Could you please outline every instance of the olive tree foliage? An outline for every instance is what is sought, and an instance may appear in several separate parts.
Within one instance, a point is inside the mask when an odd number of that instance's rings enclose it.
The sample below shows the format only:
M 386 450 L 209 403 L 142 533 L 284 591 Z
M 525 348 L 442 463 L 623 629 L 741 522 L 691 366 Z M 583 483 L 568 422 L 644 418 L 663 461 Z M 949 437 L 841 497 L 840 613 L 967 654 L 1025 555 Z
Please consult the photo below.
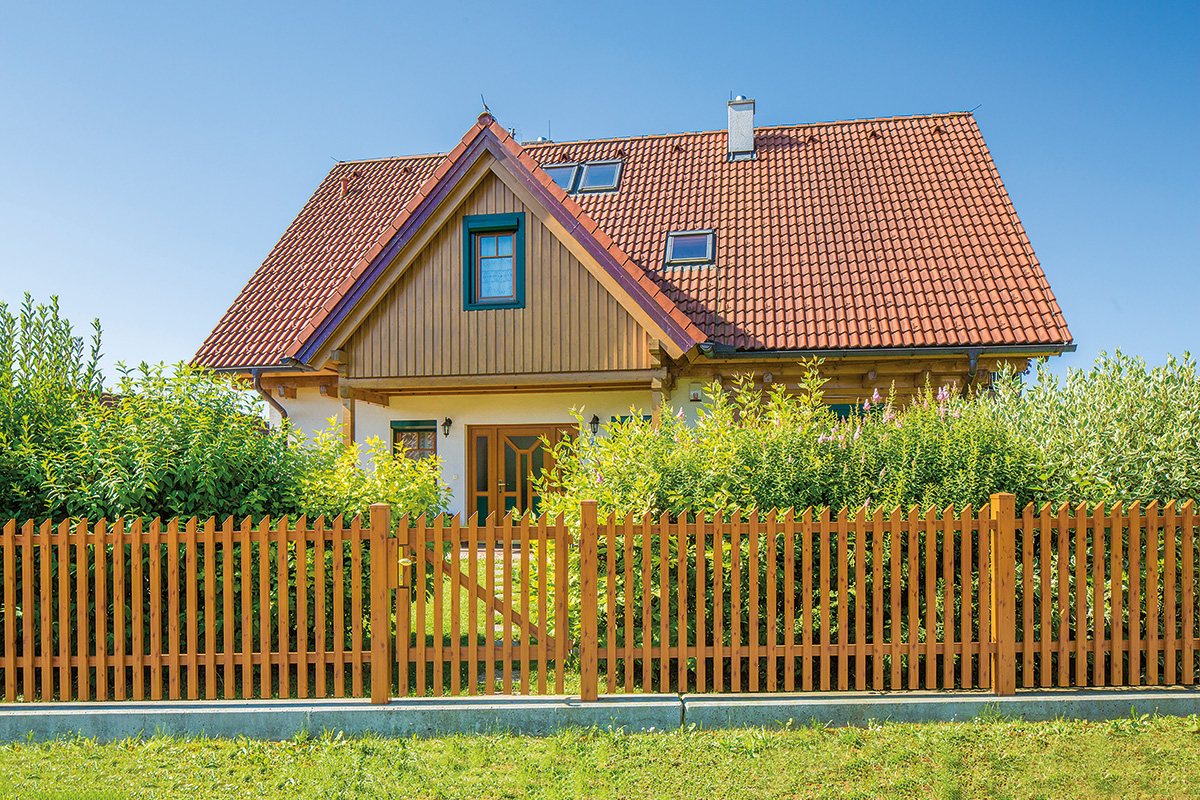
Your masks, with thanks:
M 1186 351 L 1180 359 L 1169 355 L 1163 365 L 1150 368 L 1143 359 L 1118 352 L 1111 355 L 1102 352 L 1089 369 L 1071 369 L 1064 380 L 1052 373 L 1042 360 L 1025 383 L 1010 373 L 997 383 L 998 391 L 992 410 L 1013 436 L 1024 440 L 1034 459 L 1031 465 L 1035 478 L 1035 499 L 1056 502 L 1168 501 L 1200 498 L 1200 382 L 1194 358 Z

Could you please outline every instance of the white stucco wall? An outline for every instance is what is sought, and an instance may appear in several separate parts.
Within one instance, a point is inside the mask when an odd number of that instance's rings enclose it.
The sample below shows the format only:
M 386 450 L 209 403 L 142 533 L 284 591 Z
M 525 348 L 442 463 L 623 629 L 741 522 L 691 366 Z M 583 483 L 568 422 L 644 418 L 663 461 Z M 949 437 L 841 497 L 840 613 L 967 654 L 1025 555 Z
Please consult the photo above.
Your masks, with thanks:
M 547 424 L 572 423 L 571 408 L 578 408 L 586 420 L 596 413 L 606 423 L 611 417 L 628 414 L 631 407 L 643 414 L 650 414 L 651 393 L 647 391 L 619 391 L 411 396 L 393 397 L 388 408 L 359 401 L 356 405 L 356 437 L 361 443 L 374 436 L 390 442 L 392 420 L 436 419 L 439 423 L 448 416 L 453 422 L 448 438 L 438 431 L 438 453 L 443 465 L 443 478 L 454 493 L 450 510 L 461 513 L 466 483 L 466 429 L 469 425 Z M 320 395 L 316 389 L 299 389 L 295 399 L 280 399 L 293 423 L 307 436 L 328 426 L 328 418 L 341 415 L 340 399 Z M 278 414 L 271 410 L 271 424 L 279 424 Z M 685 386 L 682 397 L 686 404 L 687 394 Z

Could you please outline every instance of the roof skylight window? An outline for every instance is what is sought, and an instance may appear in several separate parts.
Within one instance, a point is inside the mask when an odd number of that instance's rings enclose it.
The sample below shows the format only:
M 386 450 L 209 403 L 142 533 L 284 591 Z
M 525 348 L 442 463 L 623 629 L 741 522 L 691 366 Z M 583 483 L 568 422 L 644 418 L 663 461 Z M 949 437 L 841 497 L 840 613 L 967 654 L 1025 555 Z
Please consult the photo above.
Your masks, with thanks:
M 549 175 L 560 188 L 569 193 L 573 191 L 575 187 L 575 183 L 581 169 L 580 164 L 557 164 L 543 167 L 544 171 Z
M 712 263 L 714 259 L 714 242 L 715 238 L 713 230 L 696 230 L 672 232 L 668 234 L 665 263 L 669 266 L 682 265 L 695 265 Z
M 584 167 L 583 174 L 578 187 L 578 191 L 583 192 L 613 191 L 618 187 L 622 165 L 620 160 L 587 163 Z

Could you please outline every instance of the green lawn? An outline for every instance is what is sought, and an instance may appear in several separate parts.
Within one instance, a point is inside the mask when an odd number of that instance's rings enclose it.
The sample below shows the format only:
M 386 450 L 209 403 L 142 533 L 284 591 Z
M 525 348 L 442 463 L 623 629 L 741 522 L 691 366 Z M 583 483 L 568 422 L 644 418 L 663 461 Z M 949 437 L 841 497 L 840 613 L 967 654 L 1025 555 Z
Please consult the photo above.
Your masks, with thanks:
M 982 720 L 954 724 L 884 725 L 866 729 L 805 726 L 782 730 L 682 731 L 629 735 L 598 730 L 566 733 L 543 739 L 504 735 L 451 737 L 428 740 L 345 739 L 337 735 L 275 743 L 241 740 L 155 738 L 104 745 L 85 740 L 0 745 L 0 796 L 27 798 L 153 797 L 162 798 L 290 797 L 297 798 L 418 797 L 1023 797 L 1194 796 L 1200 793 L 1200 726 L 1195 716 L 1187 719 L 1134 717 L 1107 723 Z

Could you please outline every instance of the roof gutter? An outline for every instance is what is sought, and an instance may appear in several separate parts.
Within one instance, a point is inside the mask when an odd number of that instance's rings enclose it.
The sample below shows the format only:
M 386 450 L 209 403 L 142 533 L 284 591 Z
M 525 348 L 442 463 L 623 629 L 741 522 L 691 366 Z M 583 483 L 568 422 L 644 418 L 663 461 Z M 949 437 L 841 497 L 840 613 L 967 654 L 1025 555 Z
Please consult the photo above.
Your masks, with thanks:
M 881 348 L 803 350 L 739 351 L 727 345 L 705 342 L 697 346 L 703 357 L 714 360 L 796 360 L 820 357 L 834 357 L 845 358 L 939 356 L 962 355 L 974 360 L 983 355 L 1026 355 L 1030 356 L 1055 355 L 1076 350 L 1076 345 L 1071 343 L 1044 345 L 1014 345 Z
M 262 387 L 261 382 L 261 368 L 252 368 L 251 373 L 253 380 L 253 387 L 258 394 L 271 406 L 280 413 L 282 420 L 288 420 L 288 412 L 267 390 Z

